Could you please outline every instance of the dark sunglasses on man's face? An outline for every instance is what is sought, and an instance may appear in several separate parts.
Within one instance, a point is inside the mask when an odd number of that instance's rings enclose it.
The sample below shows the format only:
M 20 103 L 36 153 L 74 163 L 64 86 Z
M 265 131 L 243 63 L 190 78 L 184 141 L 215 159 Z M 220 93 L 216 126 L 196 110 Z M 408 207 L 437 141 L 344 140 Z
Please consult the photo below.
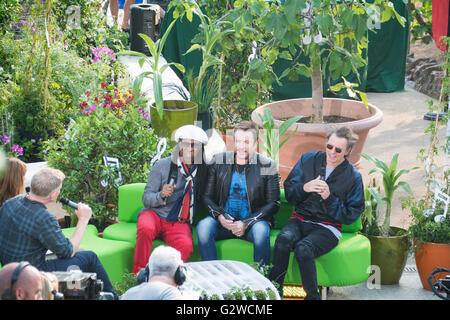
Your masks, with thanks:
M 184 141 L 180 142 L 180 147 L 183 148 L 190 148 L 194 149 L 195 148 L 199 148 L 201 147 L 201 143 L 191 142 L 182 142 Z
M 326 145 L 327 149 L 332 150 L 334 149 L 332 148 L 335 148 L 335 152 L 339 154 L 343 151 L 342 149 L 334 146 L 330 144 L 328 144 Z

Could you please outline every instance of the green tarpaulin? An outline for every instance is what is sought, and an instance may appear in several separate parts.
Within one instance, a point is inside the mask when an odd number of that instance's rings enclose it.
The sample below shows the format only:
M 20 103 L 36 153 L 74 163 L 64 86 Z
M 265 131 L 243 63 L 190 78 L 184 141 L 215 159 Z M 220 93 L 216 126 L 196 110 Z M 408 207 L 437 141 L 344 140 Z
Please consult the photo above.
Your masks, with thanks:
M 377 30 L 377 33 L 369 32 L 369 40 L 368 65 L 366 91 L 383 92 L 390 92 L 404 90 L 406 66 L 406 59 L 409 41 L 409 26 L 408 11 L 406 5 L 402 0 L 391 0 L 394 4 L 395 9 L 400 15 L 406 19 L 405 25 L 403 28 L 397 20 L 391 20 L 382 24 L 380 30 Z
M 380 29 L 375 33 L 369 31 L 369 42 L 368 51 L 364 55 L 368 60 L 368 64 L 360 70 L 360 77 L 361 81 L 359 90 L 363 91 L 390 92 L 404 89 L 407 48 L 408 48 L 408 33 L 409 27 L 407 7 L 402 0 L 393 0 L 395 8 L 400 15 L 406 18 L 407 22 L 403 28 L 395 19 L 382 24 Z M 183 64 L 186 70 L 193 69 L 195 75 L 201 64 L 201 52 L 197 50 L 185 56 L 185 52 L 191 47 L 194 36 L 199 32 L 199 19 L 195 15 L 191 24 L 185 17 L 182 21 L 177 21 L 168 38 L 163 51 L 163 55 L 168 62 L 177 62 Z M 300 77 L 298 81 L 283 81 L 283 86 L 274 86 L 273 95 L 273 100 L 278 100 L 302 97 L 311 97 L 311 82 L 309 78 Z M 288 61 L 281 59 L 274 64 L 274 71 L 279 75 L 288 65 Z M 168 11 L 162 23 L 161 32 L 163 33 L 172 21 L 172 11 Z M 328 85 L 324 79 L 324 96 L 332 96 L 327 90 Z M 355 74 L 348 76 L 347 80 L 356 83 L 358 82 Z M 178 70 L 174 68 L 182 80 L 183 76 Z

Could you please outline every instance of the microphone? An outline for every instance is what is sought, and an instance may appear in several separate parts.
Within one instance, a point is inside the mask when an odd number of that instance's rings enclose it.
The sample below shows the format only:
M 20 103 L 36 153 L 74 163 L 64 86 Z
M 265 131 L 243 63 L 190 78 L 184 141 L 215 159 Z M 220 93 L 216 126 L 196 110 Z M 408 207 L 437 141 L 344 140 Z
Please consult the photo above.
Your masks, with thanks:
M 322 168 L 321 166 L 320 172 L 320 176 L 322 177 L 319 179 L 325 181 L 326 180 L 325 178 L 326 172 L 326 168 L 324 165 Z
M 60 198 L 60 202 L 63 204 L 68 206 L 76 210 L 78 209 L 78 204 L 66 198 Z
M 175 183 L 174 177 L 170 177 L 170 179 L 168 183 L 170 185 L 174 185 Z M 167 203 L 166 202 L 167 197 L 165 198 L 163 198 L 163 204 L 165 207 Z

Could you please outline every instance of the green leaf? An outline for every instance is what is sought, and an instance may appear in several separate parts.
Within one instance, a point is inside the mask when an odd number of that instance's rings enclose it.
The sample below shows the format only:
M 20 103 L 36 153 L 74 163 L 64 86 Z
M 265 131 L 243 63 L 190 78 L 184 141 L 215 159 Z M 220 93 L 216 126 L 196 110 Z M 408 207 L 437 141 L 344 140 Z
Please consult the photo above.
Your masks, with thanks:
M 285 8 L 284 10 L 286 17 L 288 23 L 291 24 L 295 22 L 297 13 L 302 10 L 306 8 L 306 0 L 286 0 L 285 3 Z
M 201 50 L 201 48 L 202 48 L 200 44 L 194 44 L 183 54 L 186 55 L 195 50 Z
M 157 54 L 157 48 L 154 41 L 147 35 L 142 33 L 137 34 L 144 40 L 149 50 L 150 53 L 154 58 Z
M 273 33 L 275 37 L 276 38 L 281 40 L 286 32 L 287 29 L 286 16 L 278 12 L 269 15 L 267 18 L 265 26 L 265 30 Z
M 154 98 L 156 107 L 158 114 L 162 120 L 163 114 L 164 104 L 163 100 L 162 89 L 162 78 L 160 74 L 159 73 L 155 73 L 154 75 L 153 82 Z
M 279 144 L 279 149 L 281 149 L 281 148 L 285 143 L 288 140 L 296 133 L 297 129 L 297 127 L 293 132 L 283 139 Z
M 367 94 L 361 91 L 357 90 L 354 91 L 360 96 L 361 100 L 364 104 L 367 107 L 369 103 L 369 101 L 367 97 Z
M 283 122 L 281 126 L 279 128 L 279 133 L 280 137 L 294 124 L 302 118 L 304 117 L 302 116 L 295 116 Z M 281 146 L 280 147 L 281 149 Z
M 296 66 L 295 71 L 299 74 L 304 76 L 308 78 L 310 78 L 312 74 L 312 69 L 307 66 L 304 64 L 300 64 Z
M 242 93 L 241 98 L 241 102 L 245 105 L 249 107 L 254 107 L 256 104 L 257 97 L 257 93 L 255 89 L 250 87 L 247 87 Z
M 326 13 L 326 14 L 318 14 L 315 20 L 317 24 L 319 29 L 324 35 L 328 35 L 333 25 L 333 18 L 330 14 Z
M 140 52 L 132 51 L 128 50 L 125 50 L 121 51 L 115 54 L 118 55 L 124 55 L 139 56 L 143 58 L 149 58 L 146 55 Z
M 398 185 L 402 187 L 406 192 L 412 196 L 414 196 L 414 195 L 409 184 L 406 182 L 399 182 Z

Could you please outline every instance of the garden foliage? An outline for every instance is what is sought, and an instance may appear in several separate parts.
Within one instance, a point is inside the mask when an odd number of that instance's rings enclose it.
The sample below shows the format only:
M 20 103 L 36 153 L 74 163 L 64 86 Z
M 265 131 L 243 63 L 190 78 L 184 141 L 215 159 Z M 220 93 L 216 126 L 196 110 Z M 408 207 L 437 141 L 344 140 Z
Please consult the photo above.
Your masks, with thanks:
M 118 193 L 117 188 L 122 184 L 145 182 L 151 169 L 150 162 L 155 153 L 159 139 L 149 127 L 148 116 L 144 111 L 145 101 L 128 91 L 122 91 L 113 86 L 102 83 L 103 93 L 97 97 L 87 92 L 87 99 L 81 103 L 79 112 L 83 115 L 75 121 L 71 121 L 65 134 L 61 135 L 50 140 L 47 145 L 48 152 L 46 158 L 49 166 L 62 170 L 67 175 L 60 194 L 75 201 L 87 203 L 92 209 L 95 217 L 101 220 L 105 218 L 114 219 L 117 215 L 116 209 Z M 119 159 L 120 168 L 105 165 L 102 157 L 113 157 Z M 163 155 L 168 155 L 170 151 L 169 147 Z

